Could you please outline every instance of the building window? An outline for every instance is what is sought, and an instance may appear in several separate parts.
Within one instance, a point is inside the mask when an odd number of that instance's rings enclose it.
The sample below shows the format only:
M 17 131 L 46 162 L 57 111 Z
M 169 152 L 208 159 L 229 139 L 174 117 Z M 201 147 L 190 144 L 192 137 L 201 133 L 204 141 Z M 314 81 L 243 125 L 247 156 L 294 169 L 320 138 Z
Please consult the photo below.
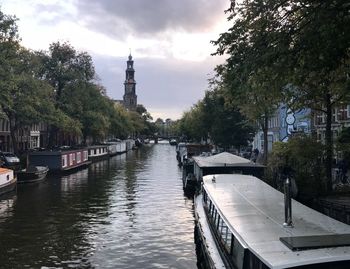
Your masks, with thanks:
M 80 163 L 81 161 L 81 152 L 77 152 L 77 163 Z
M 337 122 L 337 110 L 338 109 L 334 108 L 332 110 L 332 122 Z
M 350 106 L 343 105 L 339 107 L 338 112 L 338 120 L 346 120 L 348 117 L 348 107 Z
M 325 123 L 325 113 L 321 112 L 317 112 L 316 115 L 316 125 L 326 124 Z

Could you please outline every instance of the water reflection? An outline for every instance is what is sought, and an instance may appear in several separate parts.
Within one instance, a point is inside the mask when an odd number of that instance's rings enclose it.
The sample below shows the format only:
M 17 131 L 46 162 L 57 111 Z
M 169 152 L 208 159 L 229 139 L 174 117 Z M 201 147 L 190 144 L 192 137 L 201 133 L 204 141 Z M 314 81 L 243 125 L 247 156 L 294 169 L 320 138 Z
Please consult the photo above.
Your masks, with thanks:
M 12 202 L 1 201 L 0 206 L 1 217 L 0 223 L 1 268 L 38 268 L 42 267 L 63 268 L 196 268 L 196 261 L 193 237 L 193 201 L 184 196 L 182 189 L 181 172 L 177 166 L 174 148 L 168 145 L 146 145 L 142 149 L 92 164 L 89 168 L 61 177 L 49 177 L 48 180 L 36 185 L 20 187 Z

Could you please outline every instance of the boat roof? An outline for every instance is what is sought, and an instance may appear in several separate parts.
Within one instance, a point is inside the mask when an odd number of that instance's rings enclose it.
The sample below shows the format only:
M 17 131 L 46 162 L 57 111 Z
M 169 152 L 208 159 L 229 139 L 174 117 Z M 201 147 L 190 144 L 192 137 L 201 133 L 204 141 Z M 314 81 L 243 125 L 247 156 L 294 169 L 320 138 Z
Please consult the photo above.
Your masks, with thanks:
M 292 199 L 293 224 L 294 228 L 289 228 L 283 227 L 284 219 L 284 195 L 259 179 L 252 176 L 233 174 L 219 174 L 217 175 L 210 175 L 203 177 L 203 186 L 228 226 L 240 242 L 247 246 L 255 255 L 271 268 L 286 268 L 310 264 L 337 261 L 350 260 L 350 242 L 347 242 L 347 246 L 331 247 L 326 244 L 322 247 L 322 242 L 329 240 L 330 236 L 349 238 L 350 230 L 350 226 L 322 214 Z M 316 238 L 321 244 L 315 248 L 299 248 L 303 251 L 294 251 L 281 241 L 284 237 L 284 241 L 298 241 L 298 239 L 312 239 Z
M 101 144 L 99 145 L 92 145 L 88 146 L 88 149 L 92 149 L 103 148 L 107 147 L 106 143 L 105 145 Z
M 13 170 L 5 168 L 0 167 L 0 174 L 8 173 L 9 172 L 13 171 Z
M 223 152 L 218 154 L 206 157 L 202 156 L 199 156 L 193 157 L 194 162 L 201 168 L 210 167 L 217 167 L 228 166 L 232 167 L 236 166 L 243 167 L 241 166 L 250 167 L 264 167 L 263 165 L 255 163 L 249 160 L 233 154 L 227 152 Z

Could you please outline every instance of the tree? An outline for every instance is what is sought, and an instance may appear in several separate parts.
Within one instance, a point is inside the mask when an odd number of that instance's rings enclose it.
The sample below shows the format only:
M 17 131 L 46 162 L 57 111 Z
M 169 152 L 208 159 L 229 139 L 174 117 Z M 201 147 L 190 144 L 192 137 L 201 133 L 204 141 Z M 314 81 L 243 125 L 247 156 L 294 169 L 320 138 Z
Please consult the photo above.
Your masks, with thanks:
M 337 1 L 287 1 L 289 10 L 284 19 L 285 23 L 284 31 L 290 36 L 289 55 L 289 66 L 290 80 L 295 86 L 291 91 L 287 92 L 288 97 L 293 100 L 296 107 L 309 107 L 326 115 L 325 137 L 326 155 L 326 170 L 328 190 L 332 189 L 332 176 L 333 142 L 331 126 L 332 122 L 332 110 L 337 106 L 344 104 L 350 100 L 349 80 L 350 32 L 350 27 L 349 6 L 348 1 L 342 0 Z
M 78 85 L 83 82 L 91 82 L 94 78 L 95 72 L 91 57 L 85 52 L 78 52 L 68 43 L 55 42 L 51 44 L 48 52 L 38 52 L 38 54 L 41 59 L 42 65 L 42 69 L 40 73 L 42 79 L 50 83 L 54 90 L 54 101 L 55 107 L 63 112 L 66 106 L 64 101 L 68 101 L 65 97 L 65 92 L 76 89 L 75 85 Z M 50 127 L 50 132 L 48 146 L 50 147 L 54 145 L 55 141 L 55 135 L 62 127 L 70 127 L 66 126 L 58 125 L 56 123 L 52 123 Z M 70 125 L 71 128 L 63 130 L 70 132 L 77 132 L 77 125 Z M 66 118 L 68 118 L 69 114 L 66 114 Z
M 114 104 L 113 107 L 114 112 L 111 114 L 113 115 L 111 119 L 111 133 L 115 135 L 117 137 L 123 138 L 127 138 L 129 134 L 133 133 L 133 128 L 131 120 L 129 115 L 127 111 L 123 106 L 119 104 Z
M 31 124 L 38 122 L 49 116 L 48 112 L 52 111 L 51 100 L 51 87 L 46 83 L 36 78 L 36 72 L 39 68 L 37 58 L 35 54 L 20 46 L 17 31 L 16 21 L 14 17 L 8 16 L 0 12 L 0 72 L 1 76 L 0 87 L 0 108 L 9 123 L 12 146 L 15 153 L 18 153 L 17 142 L 17 133 L 20 129 L 29 128 Z
M 231 145 L 238 149 L 242 146 L 246 146 L 251 137 L 253 130 L 252 126 L 248 124 L 247 120 L 242 115 L 237 107 L 231 105 L 225 104 L 225 98 L 223 92 L 216 90 L 207 91 L 203 100 L 203 104 L 204 124 L 208 130 L 211 139 L 218 145 L 224 148 L 229 148 Z
M 189 140 L 200 141 L 204 139 L 205 141 L 208 136 L 208 130 L 205 125 L 205 120 L 202 108 L 203 104 L 200 100 L 197 104 L 193 105 L 189 111 L 185 111 L 182 116 L 179 123 L 179 130 L 182 136 L 186 137 L 188 141 Z
M 229 10 L 229 20 L 233 21 L 233 25 L 228 32 L 221 34 L 219 39 L 213 43 L 218 46 L 217 55 L 226 53 L 230 56 L 225 64 L 217 68 L 217 73 L 233 98 L 237 98 L 239 103 L 243 103 L 251 111 L 246 95 L 241 93 L 254 92 L 253 97 L 260 103 L 265 103 L 274 106 L 280 101 L 293 102 L 288 106 L 299 108 L 310 108 L 321 111 L 326 114 L 326 160 L 328 188 L 331 189 L 331 173 L 333 146 L 331 127 L 332 109 L 337 105 L 349 101 L 349 55 L 350 33 L 349 28 L 350 22 L 348 1 L 344 0 L 335 1 L 285 0 L 264 1 L 260 0 L 246 1 L 238 5 L 232 4 Z M 264 98 L 266 93 L 271 97 L 276 96 L 276 99 Z M 261 115 L 266 118 L 268 115 L 267 111 Z M 281 99 L 281 90 L 284 89 L 284 94 Z M 294 87 L 284 87 L 290 83 Z
M 227 11 L 229 14 L 228 20 L 233 22 L 232 27 L 226 32 L 221 34 L 218 40 L 212 42 L 217 48 L 216 54 L 222 55 L 229 54 L 226 62 L 216 67 L 217 78 L 212 82 L 227 92 L 228 101 L 238 107 L 243 114 L 253 122 L 257 122 L 263 131 L 264 135 L 264 161 L 267 162 L 267 154 L 268 146 L 267 141 L 268 121 L 275 111 L 282 99 L 280 88 L 285 84 L 283 77 L 279 77 L 278 75 L 284 63 L 284 57 L 280 57 L 284 54 L 286 43 L 280 42 L 277 47 L 274 40 L 284 40 L 284 34 L 278 31 L 279 24 L 274 20 L 275 14 L 273 9 L 275 1 L 268 2 L 260 1 L 246 1 L 237 6 L 233 4 Z

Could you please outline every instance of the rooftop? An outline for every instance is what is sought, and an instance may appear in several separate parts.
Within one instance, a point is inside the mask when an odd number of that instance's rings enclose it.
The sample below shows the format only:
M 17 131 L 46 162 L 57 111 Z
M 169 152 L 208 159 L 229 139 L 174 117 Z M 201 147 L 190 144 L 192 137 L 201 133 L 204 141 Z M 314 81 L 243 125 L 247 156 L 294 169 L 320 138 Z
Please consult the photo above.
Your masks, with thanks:
M 225 221 L 237 238 L 248 246 L 250 250 L 269 266 L 272 268 L 282 268 L 322 262 L 348 260 L 350 259 L 350 246 L 334 247 L 311 249 L 300 251 L 293 251 L 281 242 L 281 238 L 297 238 L 301 236 L 317 236 L 318 239 L 323 236 L 333 235 L 344 236 L 350 234 L 350 226 L 335 220 L 307 207 L 292 199 L 293 222 L 294 228 L 283 228 L 284 218 L 284 198 L 283 194 L 257 178 L 245 175 L 224 175 L 215 175 L 215 181 L 212 180 L 213 174 L 203 177 L 204 187 L 211 199 L 219 210 Z

